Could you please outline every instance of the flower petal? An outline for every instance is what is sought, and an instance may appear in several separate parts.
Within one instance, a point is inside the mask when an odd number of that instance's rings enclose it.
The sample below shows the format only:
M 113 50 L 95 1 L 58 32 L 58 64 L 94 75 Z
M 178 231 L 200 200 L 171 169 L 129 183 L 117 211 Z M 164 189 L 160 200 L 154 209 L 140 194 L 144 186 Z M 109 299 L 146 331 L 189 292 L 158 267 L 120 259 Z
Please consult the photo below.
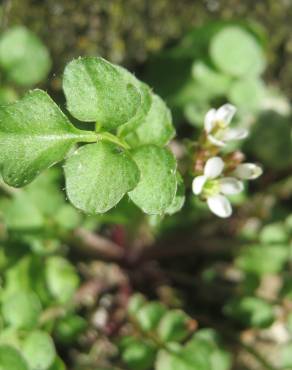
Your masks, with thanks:
M 224 163 L 222 159 L 219 157 L 211 157 L 213 158 L 208 159 L 205 165 L 204 170 L 204 175 L 209 179 L 213 179 L 218 177 L 222 172 L 224 167 Z
M 205 183 L 206 183 L 207 179 L 207 177 L 203 175 L 202 176 L 198 176 L 193 179 L 192 186 L 192 190 L 195 195 L 199 195 L 202 191 Z
M 208 135 L 207 137 L 210 142 L 214 145 L 220 147 L 222 147 L 226 145 L 226 143 L 221 140 L 217 139 L 216 137 L 212 135 Z
M 250 180 L 258 178 L 263 172 L 262 168 L 259 166 L 253 163 L 245 163 L 243 164 L 239 164 L 233 172 L 233 175 L 243 180 Z
M 229 125 L 236 111 L 236 107 L 230 104 L 225 104 L 219 108 L 216 112 L 216 121 L 223 122 L 226 124 L 224 125 Z
M 248 130 L 244 128 L 232 128 L 234 129 L 229 129 L 225 131 L 223 136 L 222 139 L 224 141 L 240 140 L 246 138 L 248 135 Z
M 207 201 L 209 208 L 214 214 L 220 217 L 225 218 L 231 216 L 232 212 L 232 208 L 230 203 L 228 199 L 224 196 L 219 194 L 208 198 Z
M 204 124 L 205 131 L 208 133 L 211 132 L 215 124 L 216 113 L 216 109 L 213 108 L 208 111 L 205 117 Z
M 244 188 L 244 186 L 242 182 L 235 178 L 231 177 L 225 177 L 219 180 L 220 188 L 220 192 L 221 192 L 226 195 L 232 195 L 240 193 Z

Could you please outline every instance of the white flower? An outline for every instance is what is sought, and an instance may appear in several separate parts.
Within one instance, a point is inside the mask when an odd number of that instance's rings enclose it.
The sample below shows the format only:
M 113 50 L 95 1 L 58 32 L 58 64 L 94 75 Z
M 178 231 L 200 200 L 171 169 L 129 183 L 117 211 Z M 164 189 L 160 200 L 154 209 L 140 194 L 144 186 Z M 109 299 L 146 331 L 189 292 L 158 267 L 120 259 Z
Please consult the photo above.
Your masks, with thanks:
M 224 195 L 231 195 L 240 193 L 243 189 L 243 183 L 234 177 L 220 177 L 223 171 L 224 163 L 220 157 L 212 157 L 206 162 L 203 175 L 195 177 L 192 184 L 192 189 L 194 194 L 197 195 L 201 194 L 207 201 L 207 203 L 211 211 L 218 216 L 224 218 L 229 217 L 232 213 L 232 208 L 230 202 Z
M 263 171 L 261 167 L 255 164 L 251 163 L 242 163 L 244 164 L 239 164 L 236 168 L 232 173 L 232 175 L 242 180 L 252 180 L 257 178 L 262 175 Z
M 237 140 L 246 138 L 248 134 L 248 130 L 243 128 L 228 128 L 229 125 L 236 111 L 236 109 L 233 105 L 229 104 L 225 104 L 218 109 L 212 109 L 208 111 L 205 117 L 204 127 L 207 134 L 208 140 L 213 144 L 217 146 L 225 146 L 228 141 Z

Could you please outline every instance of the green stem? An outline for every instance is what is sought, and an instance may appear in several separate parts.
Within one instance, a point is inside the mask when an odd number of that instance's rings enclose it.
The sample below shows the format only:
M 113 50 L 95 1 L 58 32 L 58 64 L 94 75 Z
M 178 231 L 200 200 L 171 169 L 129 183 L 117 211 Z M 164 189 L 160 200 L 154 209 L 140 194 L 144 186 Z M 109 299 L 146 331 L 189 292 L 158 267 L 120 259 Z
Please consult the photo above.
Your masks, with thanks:
M 94 143 L 100 141 L 105 141 L 113 143 L 117 145 L 126 150 L 130 149 L 130 146 L 123 140 L 112 134 L 108 132 L 100 132 L 88 131 L 86 132 L 85 132 L 79 136 L 79 140 L 86 143 Z
M 97 139 L 103 141 L 108 141 L 118 145 L 119 146 L 127 150 L 128 149 L 130 149 L 130 146 L 123 140 L 119 138 L 114 135 L 107 132 L 99 132 L 101 133 L 97 133 Z

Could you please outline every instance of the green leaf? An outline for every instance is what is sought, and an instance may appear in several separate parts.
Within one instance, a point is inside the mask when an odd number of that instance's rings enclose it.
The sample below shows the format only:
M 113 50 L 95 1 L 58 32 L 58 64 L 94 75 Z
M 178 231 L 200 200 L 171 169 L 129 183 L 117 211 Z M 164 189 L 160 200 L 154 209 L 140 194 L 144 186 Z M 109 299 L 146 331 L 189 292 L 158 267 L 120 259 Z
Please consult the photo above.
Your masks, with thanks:
M 183 179 L 180 173 L 178 172 L 176 173 L 177 183 L 177 189 L 176 194 L 172 202 L 168 208 L 165 211 L 166 214 L 171 215 L 181 210 L 185 202 L 185 188 Z
M 132 155 L 138 166 L 141 173 L 141 178 L 136 188 L 129 193 L 131 200 L 146 213 L 151 214 L 162 214 L 171 204 L 175 196 L 177 187 L 176 172 L 176 160 L 169 150 L 152 145 L 145 145 L 133 151 Z
M 79 334 L 80 334 L 84 331 L 87 326 L 87 322 L 83 317 L 76 315 L 72 314 L 63 318 L 57 322 L 57 324 L 55 330 L 55 334 L 58 340 L 62 343 L 66 344 L 70 344 L 74 342 L 77 338 Z
M 65 364 L 64 363 L 61 359 L 57 357 L 52 365 L 49 369 L 50 370 L 66 370 Z
M 274 223 L 267 225 L 263 227 L 260 233 L 259 238 L 262 243 L 269 244 L 277 244 L 284 243 L 288 242 L 288 234 L 284 224 L 280 222 L 278 223 Z
M 217 33 L 214 36 L 211 41 L 209 50 L 212 60 L 218 68 L 224 72 L 233 76 L 241 76 L 250 75 L 255 76 L 260 74 L 264 70 L 266 63 L 262 48 L 253 35 L 242 28 L 235 25 L 231 25 L 223 28 Z
M 47 283 L 49 290 L 52 295 L 57 301 L 61 303 L 65 303 L 69 301 L 72 297 L 75 291 L 79 284 L 79 278 L 73 266 L 69 261 L 64 258 L 57 256 L 53 256 L 46 260 L 45 270 Z
M 228 92 L 228 97 L 231 103 L 246 111 L 256 111 L 260 109 L 264 98 L 266 94 L 265 85 L 261 79 L 253 78 L 241 79 L 234 82 L 231 86 Z
M 60 168 L 54 167 L 48 169 L 39 176 L 31 183 L 23 189 L 28 196 L 31 203 L 35 205 L 43 215 L 48 216 L 54 216 L 56 212 L 65 202 L 65 198 L 64 194 L 61 190 L 61 172 Z
M 192 342 L 192 346 L 181 347 L 177 345 L 170 346 L 170 351 L 163 350 L 159 350 L 155 366 L 155 370 L 211 370 L 210 357 L 210 349 L 207 343 L 198 341 L 196 345 Z
M 162 317 L 167 311 L 166 307 L 162 304 L 159 302 L 151 302 L 146 304 L 136 313 L 135 317 L 142 330 L 148 331 L 153 329 L 155 328 Z
M 284 265 L 287 261 L 289 257 L 289 248 L 284 245 L 250 245 L 243 250 L 241 254 L 236 260 L 236 265 L 240 268 L 246 272 L 260 275 L 267 274 L 271 274 L 279 272 L 282 270 Z
M 69 204 L 65 204 L 61 207 L 60 207 L 56 214 L 54 219 L 57 224 L 62 228 L 66 230 L 72 230 L 77 227 L 80 223 L 82 218 L 79 212 Z
M 19 291 L 12 294 L 5 299 L 2 306 L 2 312 L 5 322 L 11 326 L 18 328 L 25 328 L 25 329 L 34 327 L 37 323 L 39 316 L 41 312 L 41 305 L 39 300 L 37 296 L 32 292 Z
M 11 105 L 0 108 L 0 167 L 4 181 L 12 186 L 19 187 L 25 185 L 34 179 L 39 173 L 57 162 L 63 160 L 74 144 L 80 141 L 94 141 L 97 135 L 92 132 L 87 132 L 81 131 L 73 127 L 65 116 L 58 107 L 44 91 L 38 90 L 34 90 L 26 95 L 23 99 Z
M 30 370 L 27 365 L 25 361 L 19 352 L 15 349 L 14 348 L 7 345 L 1 345 L 0 348 L 0 370 Z
M 225 307 L 225 312 L 233 317 L 243 324 L 252 327 L 261 328 L 265 328 L 270 326 L 274 320 L 274 312 L 273 307 L 271 304 L 260 298 L 250 296 L 246 296 L 241 299 L 235 299 L 231 302 Z
M 221 73 L 217 71 L 210 65 L 201 60 L 193 62 L 195 63 L 192 66 L 192 75 L 195 80 L 199 84 L 201 89 L 207 90 L 207 93 L 212 97 L 216 96 L 225 95 L 230 87 L 231 81 L 231 77 L 227 75 Z
M 151 344 L 133 338 L 129 342 L 125 348 L 122 353 L 122 360 L 127 366 L 130 370 L 146 370 L 151 369 L 153 364 L 155 360 L 156 350 Z
M 30 370 L 47 370 L 53 363 L 55 359 L 56 353 L 55 347 L 52 338 L 45 332 L 37 330 L 30 333 L 25 340 L 23 344 L 22 352 L 28 363 L 30 367 Z
M 84 146 L 78 149 L 73 156 L 69 158 L 65 165 L 66 189 L 68 197 L 73 204 L 78 208 L 88 213 L 102 213 L 107 211 L 116 205 L 128 191 L 132 190 L 137 184 L 139 180 L 139 171 L 137 166 L 127 153 L 122 151 L 114 144 L 103 142 Z
M 134 148 L 140 146 L 144 144 L 155 144 L 159 146 L 164 146 L 173 138 L 175 134 L 175 130 L 172 124 L 172 119 L 171 114 L 169 110 L 161 98 L 157 95 L 153 95 L 151 107 L 142 123 L 137 127 L 135 131 L 130 132 L 124 139 Z
M 182 311 L 178 310 L 171 310 L 166 313 L 162 318 L 159 323 L 158 327 L 157 332 L 160 338 L 164 342 L 179 342 L 185 339 L 189 335 L 191 331 L 188 325 L 192 319 Z
M 12 103 L 16 101 L 18 97 L 17 93 L 16 92 L 13 88 L 5 86 L 1 86 L 0 89 L 0 105 L 4 105 Z
M 246 151 L 247 151 L 258 160 L 267 168 L 271 168 L 277 170 L 288 170 L 292 164 L 292 148 L 291 125 L 291 118 L 280 114 L 274 111 L 269 110 L 269 111 L 264 112 L 258 117 L 258 121 L 252 126 L 250 135 L 245 144 Z
M 130 299 L 128 305 L 128 311 L 130 315 L 134 315 L 143 307 L 146 302 L 145 297 L 141 294 L 134 294 Z
M 0 39 L 0 64 L 10 79 L 20 85 L 32 85 L 38 83 L 46 77 L 51 67 L 51 60 L 47 49 L 35 34 L 23 27 L 19 26 L 10 29 L 3 33 Z
M 280 355 L 280 360 L 281 368 L 285 369 L 289 370 L 288 369 L 292 367 L 292 342 L 286 344 L 281 348 Z
M 135 86 L 135 88 L 139 91 L 141 98 L 140 104 L 134 116 L 125 123 L 118 127 L 118 135 L 123 137 L 137 128 L 143 121 L 151 108 L 153 95 L 148 85 L 140 81 L 131 73 L 126 69 L 120 66 L 115 66 L 118 70 L 124 77 L 126 82 Z
M 44 220 L 43 216 L 37 206 L 31 202 L 31 200 L 25 192 L 19 190 L 11 200 L 6 202 L 7 203 L 5 208 L 4 217 L 5 223 L 9 229 L 23 230 L 41 228 L 44 224 Z
M 68 109 L 73 116 L 82 121 L 96 122 L 109 129 L 114 129 L 130 120 L 136 113 L 141 103 L 141 97 L 140 93 L 131 81 L 127 80 L 117 67 L 101 58 L 94 57 L 76 58 L 65 67 L 63 82 L 63 87 L 67 101 Z

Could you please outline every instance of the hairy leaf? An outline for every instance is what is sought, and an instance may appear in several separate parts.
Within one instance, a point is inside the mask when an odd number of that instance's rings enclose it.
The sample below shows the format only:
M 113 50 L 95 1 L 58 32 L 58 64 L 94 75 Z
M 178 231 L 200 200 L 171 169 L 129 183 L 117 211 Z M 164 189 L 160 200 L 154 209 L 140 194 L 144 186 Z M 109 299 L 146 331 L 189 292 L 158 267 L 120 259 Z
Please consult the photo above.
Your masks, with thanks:
M 42 171 L 59 161 L 63 160 L 74 144 L 80 141 L 94 141 L 96 136 L 93 132 L 88 132 L 79 130 L 72 126 L 70 122 L 58 107 L 44 91 L 38 90 L 34 90 L 26 95 L 23 99 L 11 105 L 0 108 L 0 167 L 4 181 L 10 185 L 16 187 L 24 186 L 31 181 Z
M 142 209 L 145 213 L 152 214 L 162 214 L 171 204 L 175 196 L 177 187 L 176 172 L 176 162 L 174 157 L 167 149 L 158 147 L 153 145 L 146 145 L 133 150 L 133 157 L 139 167 L 141 174 L 141 178 L 137 187 L 129 193 L 129 195 L 133 202 Z
M 135 131 L 131 132 L 126 136 L 126 140 L 132 147 L 136 147 L 140 146 L 144 144 L 155 144 L 159 146 L 164 146 L 172 139 L 175 134 L 174 128 L 172 124 L 172 119 L 171 114 L 169 110 L 161 98 L 157 95 L 153 95 L 151 107 L 142 123 L 137 127 Z
M 101 58 L 93 57 L 77 58 L 66 66 L 64 73 L 63 88 L 66 96 L 68 109 L 74 117 L 82 121 L 96 122 L 109 129 L 114 129 L 130 120 L 136 113 L 141 103 L 141 97 L 140 93 L 131 81 L 127 80 L 117 67 Z
M 139 180 L 139 171 L 135 163 L 126 152 L 122 152 L 115 144 L 103 142 L 84 146 L 78 149 L 72 157 L 66 162 L 65 169 L 67 195 L 71 202 L 78 208 L 88 213 L 102 213 L 107 211 L 116 205 L 128 191 L 132 190 L 137 184 Z

